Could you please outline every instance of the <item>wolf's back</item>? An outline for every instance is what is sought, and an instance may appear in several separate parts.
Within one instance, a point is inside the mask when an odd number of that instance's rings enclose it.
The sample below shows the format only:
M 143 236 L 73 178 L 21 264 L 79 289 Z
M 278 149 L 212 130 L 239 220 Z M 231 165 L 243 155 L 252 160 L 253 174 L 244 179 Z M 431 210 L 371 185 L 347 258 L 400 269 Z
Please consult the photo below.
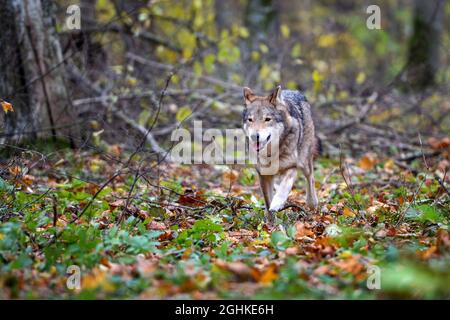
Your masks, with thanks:
M 296 90 L 283 90 L 282 92 L 282 96 L 283 100 L 289 103 L 297 105 L 301 105 L 302 102 L 307 102 L 307 100 L 305 96 L 300 92 Z
M 315 135 L 314 124 L 311 113 L 311 109 L 309 104 L 305 96 L 301 92 L 292 90 L 282 90 L 282 98 L 289 108 L 289 112 L 291 116 L 299 120 L 301 124 L 300 130 L 302 132 L 300 140 L 300 145 L 302 146 L 307 145 L 311 146 L 312 154 L 315 159 L 322 153 L 322 145 L 320 139 Z
M 306 98 L 303 94 L 298 91 L 290 90 L 282 90 L 281 96 L 284 101 L 288 106 L 290 115 L 295 118 L 300 120 L 304 126 L 305 116 L 306 112 L 306 118 L 308 118 L 309 110 L 305 110 L 305 107 L 309 108 L 308 102 Z

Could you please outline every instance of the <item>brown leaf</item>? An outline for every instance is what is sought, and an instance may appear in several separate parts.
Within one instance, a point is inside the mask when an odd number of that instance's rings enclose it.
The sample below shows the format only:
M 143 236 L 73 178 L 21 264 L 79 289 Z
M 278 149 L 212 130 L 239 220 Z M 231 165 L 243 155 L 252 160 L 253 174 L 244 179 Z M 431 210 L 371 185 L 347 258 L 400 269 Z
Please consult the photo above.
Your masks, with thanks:
M 123 151 L 122 147 L 118 146 L 120 145 L 115 144 L 113 145 L 112 145 L 108 148 L 110 153 L 111 153 L 117 157 L 120 157 L 121 156 Z
M 119 207 L 124 207 L 126 203 L 126 200 L 122 199 L 118 199 L 120 200 L 117 200 L 113 202 L 109 203 L 109 206 L 113 209 Z
M 386 235 L 392 237 L 396 235 L 397 233 L 397 229 L 396 231 L 395 227 L 391 227 L 387 229 Z
M 226 270 L 235 274 L 243 278 L 250 278 L 252 275 L 252 268 L 251 268 L 244 263 L 240 261 L 227 262 L 220 259 L 219 259 L 217 260 L 216 261 L 216 265 L 222 269 Z
M 184 194 L 179 196 L 178 202 L 179 204 L 191 206 L 203 206 L 205 201 L 205 199 L 202 191 L 194 191 L 190 189 L 186 189 L 188 190 L 185 190 Z
M 358 256 L 350 256 L 343 260 L 338 261 L 333 263 L 337 266 L 337 267 L 346 272 L 356 275 L 360 273 L 364 270 L 364 268 L 363 264 L 359 262 Z
M 327 265 L 322 265 L 320 266 L 314 270 L 314 275 L 321 275 L 326 274 L 330 271 L 330 267 Z
M 154 220 L 147 224 L 146 228 L 149 230 L 166 230 L 167 227 L 166 226 L 164 223 L 158 222 Z
M 296 239 L 300 239 L 306 236 L 309 237 L 314 236 L 314 232 L 309 229 L 303 222 L 297 222 L 295 226 L 296 228 Z
M 168 231 L 163 233 L 158 237 L 159 242 L 160 241 L 170 240 L 173 239 L 173 235 L 172 231 Z
M 288 255 L 297 255 L 298 251 L 298 247 L 290 247 L 286 249 L 285 252 Z
M 450 237 L 449 232 L 443 229 L 439 229 L 437 233 L 437 247 L 439 252 L 442 253 L 449 249 L 450 247 Z
M 438 138 L 430 137 L 427 142 L 431 147 L 432 148 L 436 150 L 446 149 L 446 148 L 450 147 L 450 137 L 445 137 L 441 139 L 436 139 Z

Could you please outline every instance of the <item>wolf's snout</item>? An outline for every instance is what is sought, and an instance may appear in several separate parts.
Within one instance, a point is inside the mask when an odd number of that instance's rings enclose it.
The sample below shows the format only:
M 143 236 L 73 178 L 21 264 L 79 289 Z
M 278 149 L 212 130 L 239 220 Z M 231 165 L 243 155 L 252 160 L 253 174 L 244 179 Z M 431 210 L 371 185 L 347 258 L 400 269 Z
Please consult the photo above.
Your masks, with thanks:
M 259 142 L 260 137 L 259 133 L 254 133 L 256 134 L 252 134 L 250 137 L 253 142 Z

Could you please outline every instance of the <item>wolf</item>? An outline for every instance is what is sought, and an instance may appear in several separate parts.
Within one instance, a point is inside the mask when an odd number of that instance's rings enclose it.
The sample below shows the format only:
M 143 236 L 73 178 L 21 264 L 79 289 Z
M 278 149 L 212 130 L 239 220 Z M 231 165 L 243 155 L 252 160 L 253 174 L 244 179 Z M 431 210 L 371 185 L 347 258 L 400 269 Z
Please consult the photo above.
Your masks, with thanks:
M 296 179 L 298 168 L 302 171 L 306 179 L 306 203 L 312 209 L 316 209 L 318 205 L 318 200 L 315 188 L 313 160 L 320 154 L 320 140 L 316 137 L 314 123 L 312 117 L 310 105 L 304 95 L 298 91 L 290 90 L 282 90 L 280 85 L 267 96 L 256 96 L 250 88 L 244 87 L 243 92 L 245 105 L 243 115 L 243 129 L 249 141 L 249 146 L 256 152 L 257 162 L 255 166 L 258 173 L 262 193 L 264 197 L 266 209 L 266 217 L 269 223 L 273 223 L 276 212 L 283 208 Z M 269 158 L 273 161 L 277 161 L 276 171 L 264 172 L 260 160 Z M 274 185 L 278 180 L 278 186 Z

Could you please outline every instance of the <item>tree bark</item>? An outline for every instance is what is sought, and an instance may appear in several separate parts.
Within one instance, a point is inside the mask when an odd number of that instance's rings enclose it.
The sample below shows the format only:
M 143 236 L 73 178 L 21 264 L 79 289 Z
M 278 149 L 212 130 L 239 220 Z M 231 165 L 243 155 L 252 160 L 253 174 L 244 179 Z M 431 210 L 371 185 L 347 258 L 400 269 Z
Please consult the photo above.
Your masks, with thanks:
M 67 127 L 74 122 L 70 101 L 65 87 L 64 66 L 59 40 L 54 27 L 55 23 L 53 16 L 54 7 L 51 0 L 0 0 L 0 21 L 7 24 L 0 34 L 0 60 L 2 65 L 0 75 L 0 97 L 13 104 L 14 110 L 6 115 L 2 141 L 18 141 L 25 137 L 35 138 L 39 135 L 51 134 L 54 138 L 58 135 L 63 138 L 72 139 L 74 129 Z M 57 130 L 56 127 L 65 127 L 67 128 Z
M 424 89 L 435 83 L 435 75 L 439 65 L 439 42 L 442 29 L 444 12 L 444 1 L 440 0 L 416 0 L 415 2 L 413 26 L 414 28 L 413 34 L 410 40 L 407 74 L 407 80 L 413 89 Z

